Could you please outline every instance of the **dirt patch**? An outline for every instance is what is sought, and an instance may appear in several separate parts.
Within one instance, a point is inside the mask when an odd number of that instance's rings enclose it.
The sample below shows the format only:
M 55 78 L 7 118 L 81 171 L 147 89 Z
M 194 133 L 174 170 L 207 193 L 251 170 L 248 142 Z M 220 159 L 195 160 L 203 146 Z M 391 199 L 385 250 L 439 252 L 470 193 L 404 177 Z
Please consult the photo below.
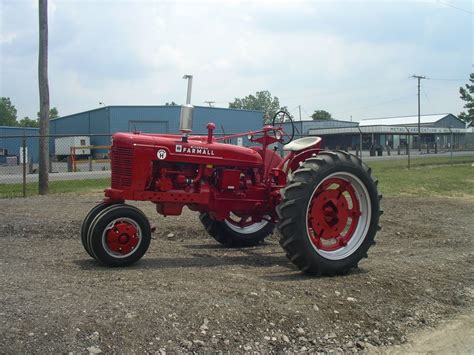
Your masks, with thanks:
M 472 301 L 474 247 L 473 241 L 472 199 L 421 198 L 390 198 L 383 201 L 382 231 L 377 235 L 377 245 L 370 249 L 369 258 L 360 263 L 360 268 L 346 276 L 314 278 L 303 275 L 288 261 L 273 235 L 264 246 L 244 249 L 225 249 L 207 235 L 194 212 L 187 211 L 178 218 L 164 218 L 157 215 L 152 204 L 135 204 L 144 211 L 157 228 L 150 249 L 141 261 L 129 268 L 113 269 L 102 267 L 87 256 L 79 241 L 79 228 L 85 213 L 101 198 L 99 194 L 80 195 L 67 194 L 0 201 L 0 350 L 6 353 L 82 352 L 87 351 L 119 352 L 190 351 L 285 351 L 354 351 L 404 343 L 410 334 L 436 325 L 442 320 L 464 311 Z
M 435 355 L 452 354 L 470 354 L 474 353 L 474 309 L 470 309 L 458 315 L 453 319 L 441 322 L 435 329 L 431 328 L 420 332 L 415 335 L 410 335 L 408 343 L 401 345 L 396 345 L 382 350 L 387 354 L 399 354 L 404 353 L 419 354 L 423 354 L 427 353 Z

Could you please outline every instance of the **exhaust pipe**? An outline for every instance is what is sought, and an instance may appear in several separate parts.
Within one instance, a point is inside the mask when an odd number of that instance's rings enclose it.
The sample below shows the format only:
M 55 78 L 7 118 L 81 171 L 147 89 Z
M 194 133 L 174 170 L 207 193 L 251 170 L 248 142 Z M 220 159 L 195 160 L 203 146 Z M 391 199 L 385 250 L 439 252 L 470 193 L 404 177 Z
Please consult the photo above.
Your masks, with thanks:
M 193 111 L 194 107 L 191 104 L 191 99 L 192 83 L 193 75 L 184 75 L 183 78 L 188 80 L 187 95 L 186 100 L 186 104 L 181 106 L 180 119 L 180 126 L 179 130 L 183 133 L 183 140 L 187 139 L 187 134 L 192 131 L 193 115 Z

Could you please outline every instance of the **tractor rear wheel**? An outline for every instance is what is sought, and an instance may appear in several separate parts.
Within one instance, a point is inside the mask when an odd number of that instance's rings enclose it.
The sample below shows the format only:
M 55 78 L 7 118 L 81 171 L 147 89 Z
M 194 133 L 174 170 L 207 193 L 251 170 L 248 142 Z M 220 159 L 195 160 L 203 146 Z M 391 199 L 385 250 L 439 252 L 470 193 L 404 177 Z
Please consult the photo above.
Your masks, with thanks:
M 282 200 L 277 209 L 280 218 L 277 227 L 280 237 L 280 243 L 290 260 L 303 272 L 320 275 L 344 274 L 358 266 L 358 262 L 367 255 L 368 250 L 374 243 L 375 235 L 380 228 L 378 224 L 381 213 L 379 201 L 381 197 L 377 191 L 377 181 L 371 175 L 371 169 L 358 158 L 345 152 L 338 151 L 334 152 L 321 152 L 315 157 L 309 158 L 292 174 L 286 187 L 282 191 Z
M 132 264 L 137 261 L 144 255 L 148 248 L 151 240 L 151 230 L 149 222 L 146 216 L 138 209 L 132 206 L 123 204 L 118 204 L 106 208 L 95 217 L 91 223 L 87 235 L 87 245 L 93 257 L 102 264 L 109 266 L 126 266 Z
M 92 257 L 94 257 L 93 256 L 87 245 L 87 233 L 93 219 L 101 212 L 106 208 L 111 205 L 107 203 L 103 202 L 102 202 L 92 208 L 85 217 L 81 226 L 81 241 L 84 248 L 88 254 Z
M 274 223 L 264 219 L 254 220 L 253 217 L 243 217 L 233 213 L 225 221 L 218 221 L 214 219 L 207 213 L 200 213 L 200 220 L 203 225 L 210 236 L 220 243 L 228 247 L 248 247 L 257 245 L 262 243 L 266 237 L 273 233 Z

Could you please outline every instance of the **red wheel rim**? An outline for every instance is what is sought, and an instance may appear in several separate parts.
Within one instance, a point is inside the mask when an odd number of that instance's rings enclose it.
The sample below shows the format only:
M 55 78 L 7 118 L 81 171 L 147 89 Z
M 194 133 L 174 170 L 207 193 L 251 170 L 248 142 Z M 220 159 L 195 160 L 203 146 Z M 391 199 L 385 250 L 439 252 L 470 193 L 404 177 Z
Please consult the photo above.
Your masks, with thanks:
M 353 236 L 358 225 L 361 214 L 360 206 L 356 192 L 350 181 L 337 177 L 331 177 L 321 183 L 313 195 L 308 207 L 307 220 L 308 234 L 311 242 L 315 248 L 327 252 L 336 251 L 345 247 L 349 242 Z
M 140 241 L 140 237 L 138 228 L 135 224 L 125 220 L 120 220 L 115 222 L 112 222 L 111 226 L 106 232 L 105 239 L 105 243 L 108 250 L 113 253 L 119 255 L 124 256 L 129 254 L 136 248 Z

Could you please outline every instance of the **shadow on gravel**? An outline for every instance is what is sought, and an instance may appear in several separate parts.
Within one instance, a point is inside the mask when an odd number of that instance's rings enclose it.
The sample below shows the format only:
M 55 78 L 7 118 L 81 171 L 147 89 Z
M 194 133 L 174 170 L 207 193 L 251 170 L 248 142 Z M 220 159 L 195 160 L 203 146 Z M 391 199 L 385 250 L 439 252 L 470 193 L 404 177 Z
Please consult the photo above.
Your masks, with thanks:
M 263 243 L 256 246 L 246 247 L 237 247 L 225 246 L 221 244 L 211 243 L 213 244 L 198 244 L 184 245 L 184 248 L 193 249 L 199 249 L 220 250 L 229 250 L 227 251 L 238 250 L 242 251 L 251 250 L 261 250 L 266 247 L 272 246 L 273 244 L 266 242 Z M 283 251 L 280 252 L 283 253 Z
M 261 278 L 267 281 L 276 282 L 294 281 L 298 281 L 319 278 L 329 279 L 334 278 L 337 280 L 347 277 L 352 277 L 360 275 L 367 274 L 368 272 L 367 270 L 359 268 L 358 269 L 354 269 L 350 272 L 344 275 L 330 276 L 318 276 L 305 274 L 296 269 L 296 267 L 291 267 L 292 265 L 289 266 L 296 271 L 290 274 L 289 273 L 269 275 L 261 276 Z
M 224 246 L 220 244 L 196 244 L 192 245 L 184 245 L 184 248 L 191 249 L 196 249 L 203 250 L 207 249 L 212 250 L 224 250 L 229 249 Z
M 260 255 L 240 256 L 226 256 L 218 257 L 205 254 L 191 254 L 195 257 L 175 258 L 164 257 L 162 258 L 144 258 L 135 264 L 126 268 L 131 270 L 156 268 L 156 269 L 179 268 L 193 268 L 229 266 L 234 266 L 236 265 L 252 267 L 271 267 L 277 265 L 294 269 L 293 265 L 289 261 L 285 256 Z M 83 259 L 72 261 L 77 265 L 83 269 L 110 269 L 112 270 L 117 268 L 108 268 L 91 259 Z

